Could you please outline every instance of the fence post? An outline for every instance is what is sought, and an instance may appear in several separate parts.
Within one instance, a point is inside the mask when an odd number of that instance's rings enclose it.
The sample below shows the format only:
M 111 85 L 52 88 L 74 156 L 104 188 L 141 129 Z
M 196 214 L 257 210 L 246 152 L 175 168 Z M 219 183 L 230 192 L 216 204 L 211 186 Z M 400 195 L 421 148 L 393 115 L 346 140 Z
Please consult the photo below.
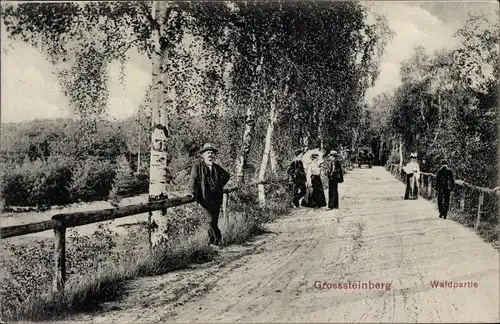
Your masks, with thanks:
M 152 242 L 152 229 L 153 231 L 152 216 L 153 215 L 152 211 L 149 211 L 148 214 L 147 229 L 148 227 L 148 240 L 149 252 L 151 253 L 153 249 Z
M 223 202 L 222 206 L 223 216 L 227 227 L 229 224 L 229 220 L 227 212 L 228 194 L 229 193 L 224 193 L 223 196 Z
M 428 197 L 430 199 L 432 199 L 432 177 L 428 175 L 428 189 L 427 187 Z
M 461 192 L 460 207 L 460 211 L 464 211 L 465 209 L 465 188 L 466 190 L 465 186 L 461 186 Z
M 479 199 L 477 214 L 476 224 L 475 225 L 475 229 L 478 229 L 480 222 L 480 221 L 482 210 L 483 203 L 484 199 L 484 192 L 480 192 Z
M 65 249 L 66 245 L 66 228 L 63 223 L 58 221 L 58 224 L 54 230 L 55 239 L 54 260 L 54 267 L 53 292 L 59 292 L 63 291 L 66 279 Z
M 424 176 L 421 172 L 418 181 L 417 179 L 418 185 L 418 192 L 417 194 L 421 196 L 423 196 L 422 191 L 422 189 L 424 181 Z

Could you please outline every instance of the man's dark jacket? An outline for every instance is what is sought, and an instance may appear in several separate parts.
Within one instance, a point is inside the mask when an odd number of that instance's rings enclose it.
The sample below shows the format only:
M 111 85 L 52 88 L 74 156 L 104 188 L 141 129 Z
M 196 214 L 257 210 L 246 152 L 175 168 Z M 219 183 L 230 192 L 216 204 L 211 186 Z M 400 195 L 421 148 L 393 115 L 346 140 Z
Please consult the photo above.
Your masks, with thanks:
M 335 159 L 329 163 L 328 172 L 328 176 L 329 180 L 334 181 L 338 183 L 343 183 L 344 179 L 343 176 L 343 172 L 341 163 L 339 160 Z
M 450 191 L 454 189 L 454 178 L 453 173 L 447 166 L 443 166 L 437 171 L 436 176 L 436 189 L 439 191 Z
M 191 171 L 190 186 L 191 191 L 195 199 L 200 205 L 204 206 L 208 205 L 214 207 L 220 206 L 222 204 L 223 194 L 223 189 L 231 177 L 228 172 L 224 170 L 221 166 L 215 163 L 213 164 L 212 168 L 214 172 L 211 173 L 207 164 L 203 161 L 199 161 L 194 164 Z
M 295 160 L 290 163 L 290 164 L 287 170 L 287 172 L 289 176 L 290 181 L 291 181 L 295 183 L 305 183 L 306 181 L 306 176 L 305 171 L 302 160 Z

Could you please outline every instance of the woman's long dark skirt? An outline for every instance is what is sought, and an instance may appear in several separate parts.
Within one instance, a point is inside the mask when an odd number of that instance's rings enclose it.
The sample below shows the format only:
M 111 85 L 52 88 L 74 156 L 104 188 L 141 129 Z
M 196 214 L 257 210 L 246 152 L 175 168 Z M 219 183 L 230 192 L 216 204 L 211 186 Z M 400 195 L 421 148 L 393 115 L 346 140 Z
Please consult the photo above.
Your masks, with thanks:
M 316 208 L 327 206 L 326 199 L 323 188 L 321 178 L 319 175 L 313 175 L 311 178 L 311 182 L 312 186 L 307 189 L 307 195 L 303 198 L 301 206 L 305 207 L 309 207 Z
M 406 188 L 404 198 L 405 200 L 414 199 L 418 199 L 418 187 L 416 181 L 415 181 L 413 193 L 414 193 L 413 197 L 411 194 L 410 185 L 410 179 L 414 176 L 416 176 L 412 173 L 407 175 L 406 176 Z

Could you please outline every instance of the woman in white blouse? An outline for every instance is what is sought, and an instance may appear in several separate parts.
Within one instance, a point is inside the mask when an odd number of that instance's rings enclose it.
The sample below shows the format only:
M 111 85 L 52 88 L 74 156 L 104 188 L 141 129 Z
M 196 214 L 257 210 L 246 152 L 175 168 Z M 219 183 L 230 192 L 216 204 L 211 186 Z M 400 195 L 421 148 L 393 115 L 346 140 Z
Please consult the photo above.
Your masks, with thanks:
M 327 205 L 323 187 L 321 179 L 321 162 L 318 154 L 312 154 L 311 157 L 312 162 L 306 166 L 306 179 L 307 193 L 302 202 L 302 206 L 316 208 L 323 207 Z
M 406 175 L 406 187 L 404 199 L 406 200 L 411 199 L 418 199 L 420 173 L 419 163 L 417 161 L 417 153 L 412 153 L 410 156 L 410 161 L 404 168 Z

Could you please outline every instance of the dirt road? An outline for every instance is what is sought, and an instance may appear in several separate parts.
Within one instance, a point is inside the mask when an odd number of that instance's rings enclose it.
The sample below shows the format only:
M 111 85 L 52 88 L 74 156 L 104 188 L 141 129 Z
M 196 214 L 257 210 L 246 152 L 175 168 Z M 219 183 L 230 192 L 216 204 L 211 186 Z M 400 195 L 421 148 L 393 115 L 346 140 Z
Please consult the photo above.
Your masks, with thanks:
M 336 211 L 299 209 L 267 227 L 273 232 L 261 237 L 247 246 L 224 248 L 218 261 L 196 268 L 153 278 L 145 278 L 134 281 L 123 299 L 106 305 L 104 312 L 77 316 L 72 320 L 99 322 L 341 322 L 499 322 L 499 252 L 481 240 L 475 233 L 453 221 L 438 218 L 437 207 L 427 200 L 407 201 L 402 200 L 403 185 L 381 168 L 352 170 L 341 186 L 341 209 Z M 445 281 L 473 286 L 462 288 L 433 288 L 430 281 Z M 332 283 L 350 283 L 351 288 L 334 289 Z M 316 288 L 317 282 L 324 284 L 325 289 Z M 353 283 L 366 286 L 359 290 Z

